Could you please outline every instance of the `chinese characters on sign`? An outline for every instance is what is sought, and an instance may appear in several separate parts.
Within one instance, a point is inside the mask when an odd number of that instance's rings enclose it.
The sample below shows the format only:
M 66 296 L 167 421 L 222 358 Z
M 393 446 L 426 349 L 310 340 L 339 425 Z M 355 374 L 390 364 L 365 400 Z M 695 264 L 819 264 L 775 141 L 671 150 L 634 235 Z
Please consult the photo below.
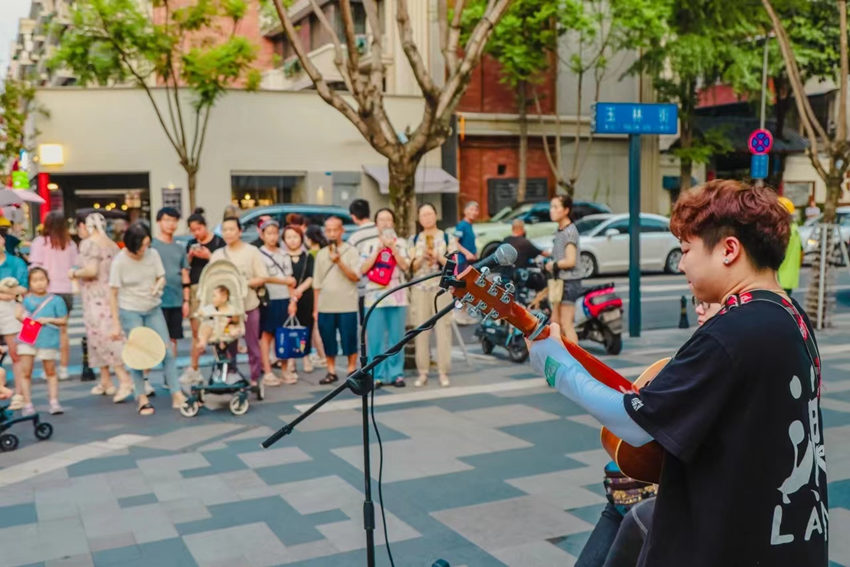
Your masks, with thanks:
M 678 117 L 677 106 L 673 104 L 610 103 L 600 102 L 595 105 L 592 127 L 595 133 L 620 134 L 676 134 L 678 130 Z

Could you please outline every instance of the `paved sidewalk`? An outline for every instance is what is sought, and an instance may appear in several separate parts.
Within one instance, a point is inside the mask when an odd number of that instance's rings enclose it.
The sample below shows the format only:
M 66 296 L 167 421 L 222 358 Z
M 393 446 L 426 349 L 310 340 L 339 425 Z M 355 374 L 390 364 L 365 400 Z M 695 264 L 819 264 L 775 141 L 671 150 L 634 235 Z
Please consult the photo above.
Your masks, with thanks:
M 132 405 L 115 405 L 87 394 L 91 383 L 62 383 L 62 394 L 68 413 L 49 418 L 57 430 L 51 440 L 37 443 L 26 425 L 12 429 L 22 440 L 19 450 L 0 454 L 0 565 L 99 566 L 258 566 L 262 565 L 361 566 L 365 564 L 362 518 L 362 460 L 359 400 L 347 392 L 269 450 L 262 450 L 257 443 L 329 390 L 317 383 L 324 373 L 318 370 L 294 386 L 272 389 L 265 402 L 253 403 L 246 416 L 234 417 L 225 408 L 185 419 L 171 409 L 164 391 L 153 401 L 159 412 L 152 418 L 138 418 Z M 526 366 L 483 354 L 475 345 L 468 365 L 456 347 L 451 388 L 440 388 L 434 379 L 424 388 L 385 388 L 376 393 L 376 410 L 384 451 L 383 490 L 390 539 L 396 566 L 427 566 L 444 557 L 453 567 L 503 565 L 529 567 L 573 564 L 604 504 L 600 470 L 607 459 L 599 444 L 597 423 L 573 404 L 550 389 Z M 825 366 L 823 407 L 830 479 L 830 552 L 833 565 L 850 565 L 850 511 L 850 321 L 840 320 L 843 329 L 819 334 Z M 669 356 L 693 330 L 650 331 L 638 340 L 626 339 L 623 354 L 605 359 L 631 378 L 659 357 Z M 378 565 L 388 565 L 378 512 Z M 37 402 L 44 409 L 44 385 L 36 384 Z M 373 444 L 373 477 L 378 476 L 378 450 Z

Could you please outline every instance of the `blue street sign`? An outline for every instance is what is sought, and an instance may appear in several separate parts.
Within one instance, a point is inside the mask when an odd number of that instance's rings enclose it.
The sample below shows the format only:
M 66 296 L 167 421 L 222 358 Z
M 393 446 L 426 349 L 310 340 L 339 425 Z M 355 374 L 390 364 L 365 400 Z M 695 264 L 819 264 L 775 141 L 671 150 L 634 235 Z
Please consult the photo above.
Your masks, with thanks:
M 594 118 L 592 126 L 595 133 L 618 134 L 676 134 L 678 130 L 678 110 L 676 104 L 610 103 L 600 102 L 595 104 Z
M 769 154 L 753 154 L 751 157 L 751 179 L 765 179 L 768 175 Z

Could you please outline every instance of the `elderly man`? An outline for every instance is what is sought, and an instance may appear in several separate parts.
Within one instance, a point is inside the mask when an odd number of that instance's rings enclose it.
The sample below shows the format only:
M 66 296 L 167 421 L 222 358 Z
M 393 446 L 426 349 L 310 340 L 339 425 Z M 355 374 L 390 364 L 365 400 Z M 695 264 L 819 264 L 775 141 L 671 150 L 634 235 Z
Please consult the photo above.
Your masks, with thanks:
M 326 352 L 328 373 L 319 383 L 324 384 L 331 384 L 339 379 L 335 371 L 335 358 L 339 350 L 348 358 L 348 374 L 356 370 L 357 342 L 357 333 L 358 289 L 360 256 L 356 248 L 342 241 L 343 223 L 339 217 L 329 217 L 324 223 L 324 232 L 329 244 L 318 252 L 315 264 L 313 285 L 315 297 L 314 317 L 317 321 L 320 335 Z M 337 332 L 341 340 L 341 349 L 338 348 Z

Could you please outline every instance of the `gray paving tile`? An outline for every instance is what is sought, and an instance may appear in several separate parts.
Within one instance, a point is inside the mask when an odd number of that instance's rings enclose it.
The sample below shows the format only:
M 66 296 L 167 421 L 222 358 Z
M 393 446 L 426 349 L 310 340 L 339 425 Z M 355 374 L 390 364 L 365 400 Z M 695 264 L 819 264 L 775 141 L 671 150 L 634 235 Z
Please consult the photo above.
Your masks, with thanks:
M 465 411 L 455 412 L 456 416 L 467 419 L 484 426 L 498 429 L 502 427 L 560 419 L 561 416 L 548 412 L 542 411 L 524 404 L 510 404 L 499 406 Z
M 566 567 L 571 567 L 575 564 L 576 558 L 560 548 L 546 541 L 538 541 L 530 543 L 493 550 L 489 552 L 506 565 L 512 567 L 550 567 L 554 565 Z
M 282 557 L 286 557 L 286 548 L 264 522 L 244 525 L 183 536 L 187 547 L 195 560 L 200 567 L 207 567 L 213 565 L 220 565 L 225 561 L 245 562 L 255 567 L 267 566 L 279 564 Z
M 45 562 L 45 567 L 94 567 L 94 563 L 91 554 L 86 553 L 78 555 L 65 557 L 48 561 Z
M 259 468 L 263 467 L 288 464 L 312 460 L 309 456 L 297 447 L 281 447 L 283 448 L 269 449 L 247 453 L 240 453 L 238 456 L 246 465 L 252 468 Z
M 0 529 L 13 526 L 24 524 L 34 523 L 38 520 L 37 515 L 36 507 L 34 503 L 28 502 L 4 507 L 0 507 Z
M 157 502 L 156 496 L 151 493 L 118 499 L 118 505 L 122 508 L 127 508 L 140 505 L 153 503 Z
M 178 524 L 207 519 L 211 517 L 209 510 L 200 499 L 194 498 L 183 498 L 160 503 L 162 507 L 172 524 Z
M 149 483 L 156 480 L 160 481 L 165 480 L 178 480 L 182 479 L 181 471 L 195 468 L 208 467 L 209 463 L 200 453 L 181 453 L 172 455 L 166 456 L 141 459 L 137 461 L 137 466 L 142 472 Z
M 88 538 L 89 547 L 92 553 L 106 550 L 135 545 L 136 541 L 131 531 L 122 533 L 92 537 Z
M 193 426 L 185 426 L 168 433 L 156 437 L 140 444 L 141 446 L 172 451 L 177 451 L 185 449 L 191 446 L 200 444 L 212 439 L 240 429 L 244 426 L 243 425 L 223 423 L 212 424 Z

